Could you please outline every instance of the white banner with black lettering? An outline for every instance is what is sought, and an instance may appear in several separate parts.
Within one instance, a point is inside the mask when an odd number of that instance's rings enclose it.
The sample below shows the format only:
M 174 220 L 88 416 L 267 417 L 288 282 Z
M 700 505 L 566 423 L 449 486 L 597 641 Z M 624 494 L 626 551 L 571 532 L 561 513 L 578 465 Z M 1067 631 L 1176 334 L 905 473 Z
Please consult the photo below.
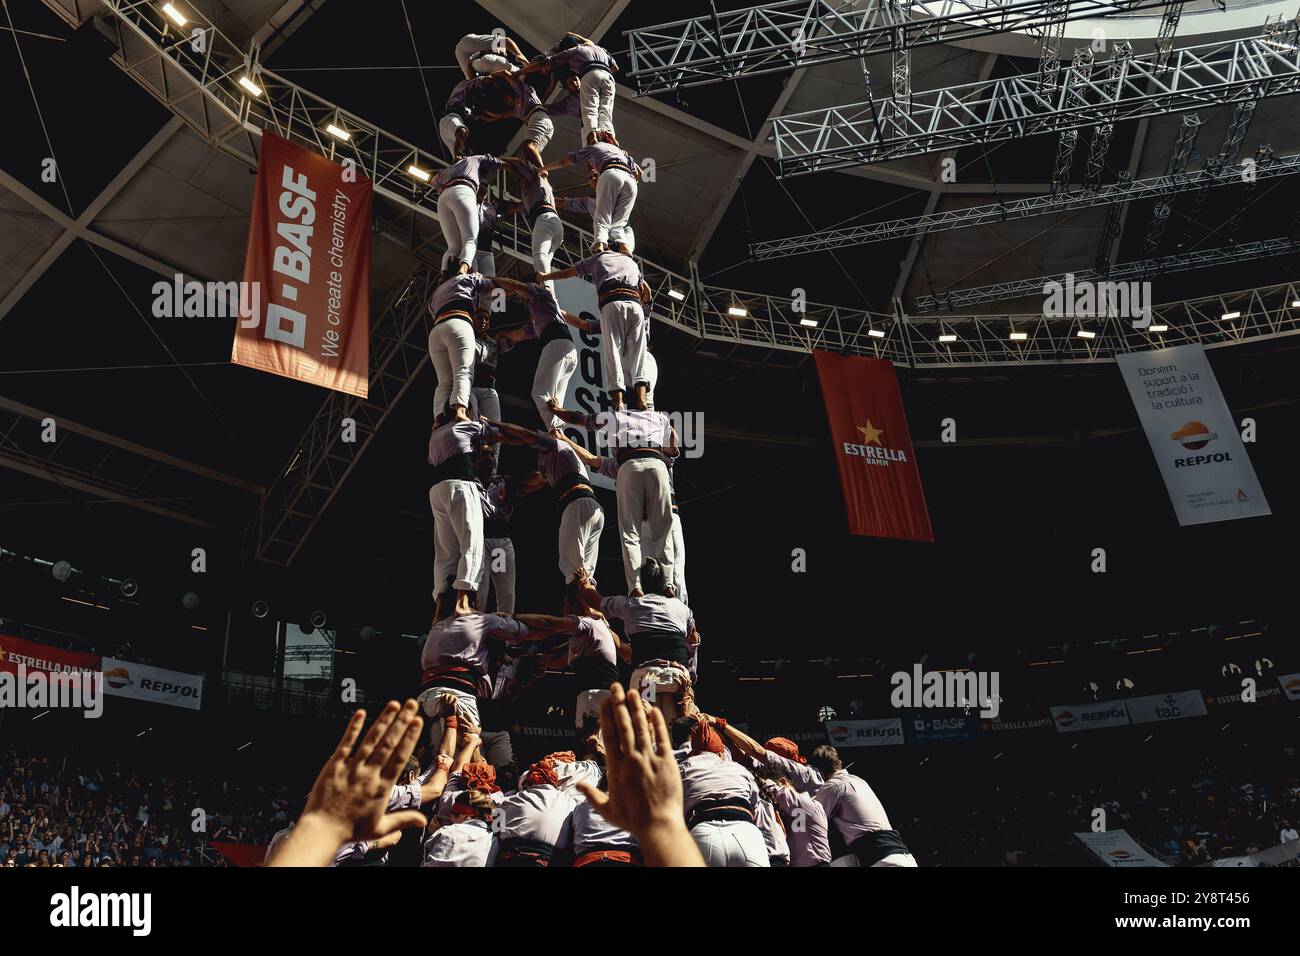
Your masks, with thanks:
M 1126 701 L 1130 718 L 1134 724 L 1203 716 L 1207 714 L 1204 697 L 1198 689 L 1159 695 L 1153 695 L 1133 698 Z
M 1054 706 L 1050 708 L 1052 721 L 1058 732 L 1072 732 L 1130 725 L 1129 716 L 1125 701 L 1104 701 L 1081 704 Z
M 166 704 L 196 710 L 200 709 L 203 685 L 203 676 L 168 670 L 147 665 L 105 657 L 102 664 L 106 694 Z
M 899 745 L 904 743 L 902 722 L 900 718 L 867 719 L 832 721 L 826 723 L 827 736 L 833 746 L 846 748 L 872 746 Z
M 1112 867 L 1164 867 L 1169 866 L 1146 851 L 1123 829 L 1108 831 L 1074 833 L 1077 839 L 1106 865 Z
M 1115 356 L 1163 478 L 1181 526 L 1272 514 L 1239 435 L 1237 423 L 1227 407 L 1203 348 L 1196 343 L 1164 349 Z
M 563 403 L 566 409 L 594 413 L 607 411 L 611 408 L 603 380 L 603 341 L 600 333 L 581 332 L 571 328 L 570 333 L 574 338 L 578 351 L 578 366 L 568 385 Z M 586 312 L 592 317 L 599 318 L 598 296 L 594 287 L 584 279 L 574 277 L 555 281 L 556 298 L 563 309 L 576 315 Z M 603 453 L 597 446 L 595 433 L 579 426 L 565 425 L 564 433 L 595 454 Z M 593 485 L 611 490 L 615 488 L 615 480 L 593 472 L 591 476 Z

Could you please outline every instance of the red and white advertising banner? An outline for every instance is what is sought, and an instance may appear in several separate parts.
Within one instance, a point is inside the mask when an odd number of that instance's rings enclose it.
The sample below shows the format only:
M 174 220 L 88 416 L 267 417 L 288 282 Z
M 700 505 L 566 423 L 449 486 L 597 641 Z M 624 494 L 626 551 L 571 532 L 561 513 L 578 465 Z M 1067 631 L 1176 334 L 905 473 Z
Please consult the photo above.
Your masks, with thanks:
M 826 734 L 832 744 L 840 748 L 901 745 L 905 742 L 901 718 L 886 718 L 884 719 L 857 719 L 825 722 Z
M 247 294 L 241 295 L 240 316 L 231 356 L 234 363 L 363 397 L 368 393 L 371 201 L 373 185 L 352 165 L 344 166 L 264 131 L 243 276 Z
M 19 674 L 19 664 L 24 666 L 27 673 L 41 672 L 47 675 L 70 672 L 86 672 L 93 673 L 101 671 L 101 656 L 63 649 L 6 635 L 0 634 L 0 671 Z
M 122 696 L 196 710 L 201 708 L 203 676 L 179 672 L 114 658 L 104 658 L 102 665 L 107 693 L 112 696 Z
M 932 542 L 934 538 L 895 371 L 890 361 L 864 357 L 848 357 L 821 351 L 814 352 L 842 482 L 850 534 Z

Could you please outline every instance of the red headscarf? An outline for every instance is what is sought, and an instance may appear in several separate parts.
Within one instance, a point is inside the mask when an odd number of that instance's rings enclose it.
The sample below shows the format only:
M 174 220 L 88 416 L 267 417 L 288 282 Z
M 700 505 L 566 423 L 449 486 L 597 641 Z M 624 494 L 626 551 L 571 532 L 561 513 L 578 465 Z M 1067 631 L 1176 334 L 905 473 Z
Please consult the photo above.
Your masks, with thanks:
M 521 782 L 522 786 L 546 785 L 559 786 L 559 779 L 557 768 L 558 764 L 575 762 L 577 756 L 571 751 L 553 753 L 531 765 Z
M 721 737 L 709 724 L 700 721 L 695 724 L 691 734 L 692 753 L 710 752 L 721 756 L 725 749 L 725 745 Z
M 807 761 L 799 752 L 797 744 L 787 738 L 775 737 L 766 741 L 765 748 L 789 760 L 806 765 Z
M 492 793 L 501 792 L 501 788 L 496 784 L 496 772 L 494 767 L 488 763 L 468 763 L 462 771 L 464 783 L 467 790 L 476 789 L 486 793 Z

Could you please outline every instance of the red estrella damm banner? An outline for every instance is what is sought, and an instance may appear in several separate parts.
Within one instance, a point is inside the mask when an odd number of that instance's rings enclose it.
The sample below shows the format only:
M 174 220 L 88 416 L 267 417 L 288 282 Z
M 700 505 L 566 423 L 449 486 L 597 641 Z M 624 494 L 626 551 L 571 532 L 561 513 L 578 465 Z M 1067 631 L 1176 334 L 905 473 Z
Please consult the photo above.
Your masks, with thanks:
M 243 278 L 254 304 L 247 315 L 243 305 L 231 355 L 234 363 L 363 397 L 368 393 L 371 200 L 372 184 L 352 165 L 344 166 L 264 131 Z
M 98 655 L 59 648 L 30 641 L 10 635 L 0 634 L 0 671 L 17 674 L 19 665 L 24 665 L 28 673 L 42 672 L 48 675 L 66 672 L 99 672 L 102 668 L 102 658 Z
M 839 468 L 851 534 L 932 542 L 934 538 L 895 371 L 890 361 L 864 357 L 848 357 L 826 352 L 814 352 Z

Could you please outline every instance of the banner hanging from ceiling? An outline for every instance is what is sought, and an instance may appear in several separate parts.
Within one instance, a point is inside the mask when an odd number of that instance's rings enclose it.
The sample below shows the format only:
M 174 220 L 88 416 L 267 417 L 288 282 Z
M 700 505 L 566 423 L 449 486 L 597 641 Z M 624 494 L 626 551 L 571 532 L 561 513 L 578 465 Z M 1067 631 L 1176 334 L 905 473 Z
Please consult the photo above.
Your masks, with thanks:
M 1118 355 L 1117 362 L 1162 475 L 1179 522 L 1183 526 L 1272 514 L 1234 421 L 1225 402 L 1202 345 L 1190 344 L 1171 348 Z
M 250 224 L 239 319 L 232 352 L 233 363 L 363 397 L 368 393 L 371 200 L 372 186 L 353 163 L 344 166 L 264 131 Z
M 895 371 L 888 360 L 814 352 L 841 478 L 850 534 L 931 542 L 934 538 Z

